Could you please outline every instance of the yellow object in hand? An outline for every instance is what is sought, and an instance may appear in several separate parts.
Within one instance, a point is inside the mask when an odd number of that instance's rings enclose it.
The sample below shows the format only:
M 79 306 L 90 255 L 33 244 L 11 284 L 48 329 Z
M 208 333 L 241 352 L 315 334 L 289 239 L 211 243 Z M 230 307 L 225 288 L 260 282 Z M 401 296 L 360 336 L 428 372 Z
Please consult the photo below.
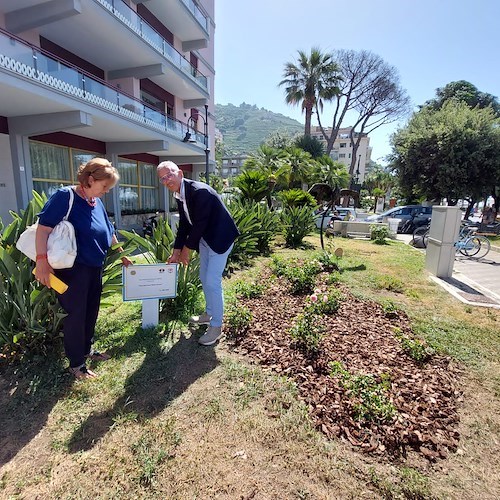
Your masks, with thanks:
M 57 293 L 62 294 L 68 289 L 68 285 L 66 284 L 52 273 L 50 273 L 49 278 L 50 287 L 54 289 Z M 33 274 L 35 274 L 36 270 L 36 268 L 33 269 Z

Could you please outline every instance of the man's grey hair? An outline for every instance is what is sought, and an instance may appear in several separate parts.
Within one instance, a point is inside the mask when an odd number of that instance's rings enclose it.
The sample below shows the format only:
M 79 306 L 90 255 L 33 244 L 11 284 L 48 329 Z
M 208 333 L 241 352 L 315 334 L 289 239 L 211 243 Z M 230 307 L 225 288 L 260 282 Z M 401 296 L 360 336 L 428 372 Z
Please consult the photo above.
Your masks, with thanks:
M 157 167 L 157 171 L 158 171 L 163 168 L 168 168 L 174 171 L 179 170 L 180 170 L 177 164 L 172 161 L 162 161 Z

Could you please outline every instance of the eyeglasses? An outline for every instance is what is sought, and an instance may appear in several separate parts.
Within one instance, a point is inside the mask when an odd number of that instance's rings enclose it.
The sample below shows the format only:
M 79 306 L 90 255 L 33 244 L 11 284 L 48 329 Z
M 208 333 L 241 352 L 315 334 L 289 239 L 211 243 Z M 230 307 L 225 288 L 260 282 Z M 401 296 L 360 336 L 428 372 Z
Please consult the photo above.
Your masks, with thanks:
M 170 172 L 160 177 L 160 182 L 163 183 L 167 181 L 173 177 L 175 177 L 176 174 L 172 172 Z

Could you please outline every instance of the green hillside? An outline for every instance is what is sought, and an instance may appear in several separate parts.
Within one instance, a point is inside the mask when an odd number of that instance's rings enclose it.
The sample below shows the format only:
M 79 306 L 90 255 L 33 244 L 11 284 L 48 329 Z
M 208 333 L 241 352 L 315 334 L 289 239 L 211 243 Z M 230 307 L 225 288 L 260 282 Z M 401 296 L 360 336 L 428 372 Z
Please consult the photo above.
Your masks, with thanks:
M 216 104 L 215 108 L 216 116 L 216 126 L 223 135 L 224 146 L 227 153 L 235 154 L 244 153 L 254 153 L 260 145 L 269 135 L 277 130 L 293 134 L 301 134 L 304 130 L 304 125 L 295 120 L 285 116 L 250 104 L 243 103 L 237 106 L 231 104 L 225 105 Z

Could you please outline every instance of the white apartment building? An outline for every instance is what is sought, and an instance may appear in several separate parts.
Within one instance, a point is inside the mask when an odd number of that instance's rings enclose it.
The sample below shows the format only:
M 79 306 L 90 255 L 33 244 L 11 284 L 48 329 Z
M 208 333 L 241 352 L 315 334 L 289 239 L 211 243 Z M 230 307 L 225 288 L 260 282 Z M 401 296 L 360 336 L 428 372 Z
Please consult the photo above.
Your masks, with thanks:
M 345 164 L 348 171 L 353 159 L 353 145 L 350 138 L 350 134 L 352 127 L 340 128 L 332 150 L 330 155 L 333 160 Z M 354 163 L 353 177 L 355 184 L 362 184 L 365 178 L 367 166 L 370 162 L 372 149 L 370 146 L 370 140 L 367 134 L 362 134 Z M 310 135 L 315 137 L 323 143 L 326 150 L 326 142 L 322 134 L 319 126 L 312 126 Z M 332 130 L 331 128 L 325 128 L 327 135 L 330 135 Z M 355 133 L 355 139 L 358 139 L 358 133 Z
M 221 176 L 226 179 L 227 178 L 232 178 L 236 177 L 241 174 L 245 161 L 250 157 L 245 154 L 239 154 L 241 155 L 227 156 L 222 157 L 222 163 Z
M 214 105 L 214 0 L 0 0 L 0 216 L 5 224 L 10 222 L 9 210 L 19 211 L 25 208 L 35 190 L 50 195 L 58 186 L 76 184 L 76 172 L 80 164 L 95 156 L 107 157 L 120 172 L 120 183 L 104 199 L 108 211 L 114 214 L 117 227 L 121 227 L 121 213 L 168 209 L 169 197 L 166 189 L 157 182 L 156 169 L 158 162 L 169 159 L 176 162 L 189 178 L 196 178 L 207 169 L 214 171 L 215 134 Z

